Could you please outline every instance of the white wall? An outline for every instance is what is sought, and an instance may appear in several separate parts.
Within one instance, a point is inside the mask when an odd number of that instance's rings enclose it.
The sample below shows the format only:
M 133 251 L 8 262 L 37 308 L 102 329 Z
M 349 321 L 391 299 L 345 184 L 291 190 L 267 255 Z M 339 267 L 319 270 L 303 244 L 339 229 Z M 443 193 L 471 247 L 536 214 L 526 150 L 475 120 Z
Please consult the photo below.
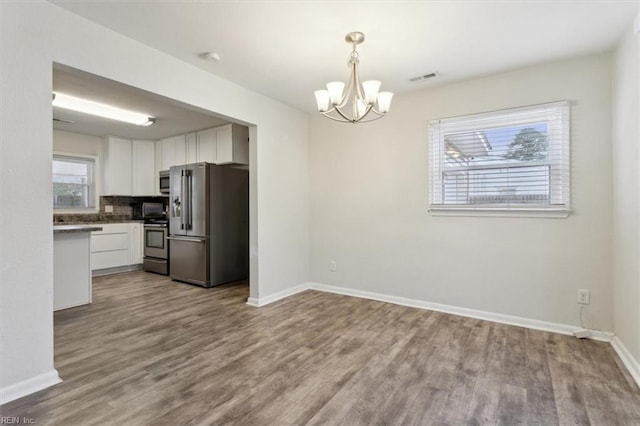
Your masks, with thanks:
M 53 364 L 52 301 L 52 224 L 51 187 L 52 123 L 51 99 L 53 62 L 64 64 L 233 118 L 258 127 L 252 130 L 252 181 L 259 189 L 252 188 L 251 224 L 251 290 L 254 297 L 270 295 L 308 281 L 309 204 L 308 199 L 308 115 L 217 77 L 70 13 L 48 2 L 0 2 L 1 33 L 0 94 L 2 155 L 0 161 L 0 230 L 1 282 L 0 318 L 2 342 L 0 357 L 0 398 L 5 399 L 51 384 L 55 372 Z
M 319 116 L 311 118 L 310 149 L 311 226 L 311 280 L 319 283 L 448 305 L 569 325 L 579 325 L 576 289 L 583 288 L 591 290 L 589 313 L 596 321 L 595 327 L 612 330 L 611 186 L 611 57 L 603 54 L 542 65 L 394 97 L 389 117 L 368 124 L 350 125 L 335 123 Z M 427 160 L 428 120 L 568 99 L 571 103 L 572 213 L 568 219 L 463 217 L 432 217 L 428 212 Z M 337 272 L 329 272 L 330 260 L 337 260 Z
M 640 141 L 640 111 L 638 101 L 640 94 L 640 45 L 637 32 L 629 25 L 613 57 L 613 214 L 613 223 L 614 331 L 638 364 L 640 361 L 640 244 L 639 173 L 640 162 L 638 145 Z

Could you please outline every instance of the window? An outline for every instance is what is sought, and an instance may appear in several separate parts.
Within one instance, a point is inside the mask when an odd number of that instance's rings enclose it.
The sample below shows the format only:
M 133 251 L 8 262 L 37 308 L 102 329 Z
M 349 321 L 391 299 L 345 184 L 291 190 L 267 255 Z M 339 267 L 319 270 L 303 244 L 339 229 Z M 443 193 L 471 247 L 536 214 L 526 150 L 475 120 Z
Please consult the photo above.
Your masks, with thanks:
M 96 209 L 95 161 L 95 158 L 54 154 L 52 163 L 53 187 L 53 203 L 54 209 Z
M 570 208 L 569 161 L 569 102 L 556 102 L 541 105 L 431 121 L 430 126 L 430 161 L 431 165 L 430 210 L 432 214 L 493 215 L 537 215 L 559 217 L 567 217 Z

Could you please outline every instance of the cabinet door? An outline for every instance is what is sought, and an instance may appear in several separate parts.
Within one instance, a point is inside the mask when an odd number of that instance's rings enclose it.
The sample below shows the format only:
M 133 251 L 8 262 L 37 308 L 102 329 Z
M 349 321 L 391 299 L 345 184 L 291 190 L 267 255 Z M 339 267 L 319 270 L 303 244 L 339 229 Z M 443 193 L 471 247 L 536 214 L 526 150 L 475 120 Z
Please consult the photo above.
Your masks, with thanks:
M 174 163 L 171 166 L 179 165 L 183 165 L 187 163 L 186 158 L 186 148 L 185 135 L 181 135 L 174 137 L 175 151 Z
M 216 164 L 249 164 L 248 128 L 235 124 L 230 124 L 215 128 L 216 132 L 216 149 L 217 151 Z
M 129 264 L 141 264 L 143 260 L 143 227 L 141 223 L 134 222 L 129 224 Z
M 146 196 L 155 194 L 156 179 L 155 168 L 155 147 L 154 142 L 148 141 L 133 141 L 133 171 L 132 194 L 135 196 Z
M 203 162 L 216 163 L 216 138 L 215 129 L 208 129 L 203 131 L 197 132 L 197 152 L 198 162 Z
M 197 135 L 194 131 L 194 133 L 190 133 L 186 135 L 186 164 L 190 164 L 198 162 L 197 151 Z
M 216 164 L 225 164 L 233 162 L 233 151 L 232 128 L 231 124 L 223 126 L 214 129 L 216 133 Z
M 108 137 L 104 142 L 103 148 L 104 160 L 103 180 L 104 184 L 102 193 L 105 195 L 132 195 L 132 143 L 130 140 L 112 137 Z
M 172 137 L 160 140 L 161 148 L 161 166 L 160 170 L 169 170 L 170 167 L 177 165 L 184 165 L 186 160 L 185 155 L 186 148 L 185 141 L 185 134 Z

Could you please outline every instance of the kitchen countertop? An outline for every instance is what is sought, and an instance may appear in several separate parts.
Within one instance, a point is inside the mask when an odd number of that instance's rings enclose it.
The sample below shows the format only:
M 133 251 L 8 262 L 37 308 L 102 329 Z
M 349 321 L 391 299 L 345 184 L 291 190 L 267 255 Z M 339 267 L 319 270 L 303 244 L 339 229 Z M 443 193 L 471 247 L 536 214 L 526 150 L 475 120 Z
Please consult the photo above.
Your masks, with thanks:
M 99 226 L 89 225 L 57 225 L 53 226 L 53 233 L 65 233 L 84 232 L 101 231 L 103 228 Z

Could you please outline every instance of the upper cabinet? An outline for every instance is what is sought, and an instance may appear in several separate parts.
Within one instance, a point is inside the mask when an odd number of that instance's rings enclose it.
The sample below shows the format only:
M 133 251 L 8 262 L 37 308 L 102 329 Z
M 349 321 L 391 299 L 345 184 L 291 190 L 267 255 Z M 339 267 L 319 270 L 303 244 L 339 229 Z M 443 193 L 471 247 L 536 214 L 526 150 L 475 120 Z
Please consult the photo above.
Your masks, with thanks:
M 223 126 L 215 128 L 216 138 L 216 158 L 214 162 L 219 165 L 230 164 L 238 164 L 249 165 L 249 139 L 248 128 L 235 124 L 228 124 Z
M 102 195 L 132 195 L 132 140 L 124 139 L 113 137 L 108 137 L 103 140 L 103 176 Z
M 156 187 L 155 158 L 155 144 L 151 141 L 147 141 L 133 140 L 132 145 L 132 195 L 140 196 L 147 195 L 156 195 L 155 185 Z
M 185 164 L 190 164 L 198 162 L 197 151 L 197 133 L 193 132 L 186 135 L 186 159 Z
M 101 194 L 106 195 L 147 196 L 156 194 L 155 185 L 155 145 L 153 141 L 131 140 L 114 137 L 108 137 L 103 140 L 103 184 Z
M 196 136 L 197 138 L 197 162 L 203 162 L 216 163 L 216 129 L 212 128 L 213 129 L 209 129 L 197 132 Z
M 228 164 L 240 164 L 247 165 L 249 162 L 248 128 L 233 123 L 222 126 L 197 132 L 197 162 L 207 162 L 221 165 Z
M 160 158 L 159 171 L 164 170 L 168 170 L 171 166 L 186 164 L 186 140 L 185 135 L 179 135 L 160 140 L 157 144 L 160 153 L 159 158 Z

